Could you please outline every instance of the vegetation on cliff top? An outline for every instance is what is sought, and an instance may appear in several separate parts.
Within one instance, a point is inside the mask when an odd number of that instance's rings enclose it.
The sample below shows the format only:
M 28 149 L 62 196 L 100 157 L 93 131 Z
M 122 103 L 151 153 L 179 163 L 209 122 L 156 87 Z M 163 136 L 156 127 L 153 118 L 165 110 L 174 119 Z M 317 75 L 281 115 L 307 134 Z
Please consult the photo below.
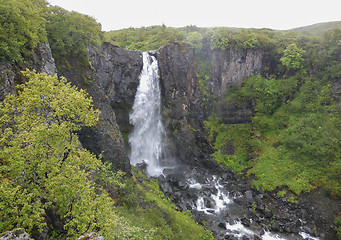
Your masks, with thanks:
M 87 48 L 91 46 L 96 46 L 102 43 L 102 37 L 101 26 L 96 20 L 89 16 L 75 12 L 71 12 L 56 6 L 49 6 L 46 0 L 0 0 L 0 60 L 21 62 L 30 58 L 33 51 L 40 43 L 49 41 L 54 57 L 59 60 L 68 57 L 85 57 L 87 52 Z

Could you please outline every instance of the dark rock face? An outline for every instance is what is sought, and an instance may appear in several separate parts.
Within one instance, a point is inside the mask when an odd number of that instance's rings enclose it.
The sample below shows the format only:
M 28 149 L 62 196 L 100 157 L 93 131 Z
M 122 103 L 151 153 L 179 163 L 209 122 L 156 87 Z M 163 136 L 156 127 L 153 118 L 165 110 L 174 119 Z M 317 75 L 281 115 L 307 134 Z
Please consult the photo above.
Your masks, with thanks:
M 3 101 L 6 95 L 10 93 L 15 95 L 15 85 L 23 83 L 24 79 L 22 79 L 20 71 L 22 71 L 27 68 L 34 69 L 38 72 L 44 72 L 52 76 L 54 76 L 57 72 L 54 59 L 52 55 L 50 47 L 48 43 L 42 43 L 33 53 L 31 59 L 27 59 L 25 64 L 18 64 L 14 62 L 11 63 L 7 62 L 0 62 L 0 101 Z
M 112 163 L 113 167 L 124 171 L 130 175 L 130 163 L 127 152 L 118 122 L 121 122 L 122 129 L 127 128 L 129 131 L 129 112 L 133 103 L 138 83 L 138 77 L 142 68 L 142 63 L 141 52 L 129 51 L 119 48 L 107 43 L 103 43 L 97 50 L 89 49 L 90 62 L 80 62 L 76 59 L 68 59 L 71 68 L 60 68 L 60 75 L 64 76 L 74 85 L 87 90 L 93 101 L 95 107 L 101 111 L 99 124 L 94 127 L 84 127 L 79 133 L 80 140 L 83 146 L 98 156 L 102 153 L 103 161 Z M 119 120 L 116 119 L 116 109 L 119 114 Z
M 142 55 L 140 51 L 128 51 L 112 45 L 108 43 L 103 43 L 96 51 L 90 50 L 91 64 L 96 71 L 96 75 L 98 78 L 98 83 L 103 90 L 105 95 L 109 100 L 110 105 L 114 110 L 116 115 L 117 121 L 121 131 L 127 133 L 130 131 L 129 118 L 129 112 L 131 111 L 139 81 L 139 77 L 143 64 Z
M 53 76 L 58 73 L 57 72 L 57 68 L 56 67 L 54 58 L 53 58 L 49 43 L 42 43 L 34 52 L 32 56 L 34 65 L 34 69 L 39 72 L 44 72 L 52 76 Z
M 217 116 L 222 118 L 225 123 L 242 123 L 249 122 L 253 112 L 253 107 L 249 102 L 234 104 L 228 104 L 224 103 L 225 94 L 227 89 L 236 84 L 241 85 L 244 79 L 253 74 L 261 74 L 264 63 L 263 65 L 263 53 L 261 50 L 249 49 L 228 49 L 223 51 L 216 49 L 208 53 L 208 57 L 211 64 L 211 73 L 209 81 L 209 85 L 213 94 L 216 98 L 216 100 L 213 104 L 212 109 Z
M 226 105 L 223 99 L 227 88 L 234 84 L 241 84 L 245 78 L 253 74 L 261 73 L 262 69 L 263 53 L 258 50 L 230 49 L 223 51 L 206 49 L 202 60 L 209 63 L 211 67 L 210 74 L 207 84 L 210 92 L 215 98 L 209 107 L 204 107 L 203 95 L 199 87 L 199 81 L 196 74 L 197 66 L 195 49 L 187 48 L 180 44 L 173 44 L 160 48 L 159 64 L 161 79 L 164 122 L 172 143 L 169 147 L 175 151 L 180 161 L 190 163 L 197 162 L 212 166 L 214 165 L 205 154 L 210 151 L 204 136 L 203 123 L 211 113 L 215 113 L 218 117 L 222 117 L 226 123 L 237 123 L 248 122 L 253 112 L 252 107 L 249 103 Z
M 217 49 L 210 52 L 209 56 L 209 60 L 211 64 L 211 70 L 210 83 L 212 87 L 212 91 L 215 95 L 219 96 L 223 96 L 227 88 L 234 84 L 242 84 L 243 80 L 252 74 L 257 74 L 261 73 L 263 65 L 263 53 L 261 50 L 247 49 L 228 49 L 224 51 Z
M 168 131 L 168 135 L 171 141 L 168 147 L 177 157 L 182 162 L 204 162 L 205 158 L 198 144 L 201 140 L 203 115 L 202 106 L 202 95 L 199 88 L 199 84 L 195 74 L 194 64 L 195 50 L 189 48 L 185 49 L 179 44 L 172 44 L 161 48 L 158 60 L 159 65 L 162 96 L 162 111 L 165 127 Z M 198 128 L 200 131 L 193 131 Z

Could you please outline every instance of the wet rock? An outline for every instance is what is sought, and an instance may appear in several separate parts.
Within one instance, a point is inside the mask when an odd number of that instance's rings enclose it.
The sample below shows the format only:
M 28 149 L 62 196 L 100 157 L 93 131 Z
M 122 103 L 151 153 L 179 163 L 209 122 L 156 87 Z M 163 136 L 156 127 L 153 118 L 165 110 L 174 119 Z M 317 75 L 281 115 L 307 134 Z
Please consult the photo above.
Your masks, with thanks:
M 32 238 L 30 238 L 29 234 L 23 228 L 19 228 L 17 229 L 0 234 L 0 240 L 35 240 Z
M 205 200 L 205 206 L 208 208 L 215 208 L 215 204 L 214 204 L 212 199 L 209 199 Z
M 263 239 L 259 236 L 255 234 L 253 237 L 254 240 L 261 240 Z
M 221 229 L 226 229 L 226 223 L 224 222 L 220 222 L 218 225 L 218 227 L 223 228 Z
M 302 225 L 302 221 L 299 219 L 297 219 L 295 223 L 296 227 L 301 227 Z
M 181 188 L 185 189 L 186 187 L 187 185 L 187 187 L 189 186 L 185 183 L 187 182 L 179 181 L 178 186 Z
M 308 226 L 304 226 L 303 225 L 302 230 L 310 235 L 314 235 L 314 231 L 309 227 Z
M 279 232 L 281 229 L 282 223 L 281 222 L 276 220 L 277 221 L 275 221 L 271 224 L 271 228 L 274 232 L 275 231 Z
M 162 182 L 160 180 L 159 184 L 161 189 L 164 193 L 171 195 L 169 194 L 172 194 L 173 190 L 169 183 L 167 182 Z
M 250 220 L 246 218 L 242 218 L 241 221 L 241 222 L 244 226 L 249 227 L 250 225 Z
M 250 202 L 251 203 L 255 203 L 255 199 L 253 198 L 253 194 L 252 190 L 249 190 L 245 192 L 245 196 L 246 200 Z
M 187 210 L 187 206 L 186 203 L 181 203 L 180 202 L 179 207 L 181 211 L 186 211 Z
M 231 240 L 238 240 L 238 238 L 232 235 L 226 235 L 224 239 Z
M 288 233 L 293 233 L 298 234 L 299 232 L 299 230 L 295 223 L 293 223 L 289 222 L 291 223 L 286 223 L 284 227 L 284 231 Z
M 104 240 L 104 237 L 96 233 L 92 232 L 93 233 L 86 234 L 76 239 L 77 240 Z
M 167 177 L 172 174 L 173 174 L 173 169 L 169 168 L 167 168 L 163 170 L 163 174 Z
M 144 160 L 142 163 L 138 163 L 135 165 L 136 169 L 137 169 L 145 173 L 147 169 L 147 165 L 148 166 L 146 162 Z

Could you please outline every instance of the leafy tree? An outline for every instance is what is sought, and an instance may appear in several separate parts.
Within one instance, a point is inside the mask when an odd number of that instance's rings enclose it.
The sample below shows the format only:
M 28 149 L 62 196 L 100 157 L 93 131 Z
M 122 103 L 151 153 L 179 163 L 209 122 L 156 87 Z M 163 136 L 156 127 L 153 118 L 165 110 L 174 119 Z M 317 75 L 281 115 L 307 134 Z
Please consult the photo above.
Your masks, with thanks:
M 187 34 L 187 39 L 186 39 L 193 47 L 198 48 L 200 49 L 202 46 L 202 38 L 203 38 L 201 33 L 199 32 L 191 32 Z
M 230 35 L 227 29 L 225 28 L 219 28 L 215 30 L 211 39 L 211 48 L 212 50 L 217 49 L 226 50 L 228 47 L 230 41 L 229 38 Z
M 288 70 L 298 70 L 302 68 L 304 63 L 303 54 L 306 52 L 303 50 L 298 48 L 296 44 L 294 43 L 292 44 L 291 44 L 285 49 L 283 53 L 283 57 L 280 60 L 285 67 L 287 67 Z
M 87 48 L 93 46 L 97 46 L 101 44 L 102 38 L 101 26 L 96 20 L 91 17 L 74 11 L 70 12 L 57 6 L 49 7 L 49 12 L 47 16 L 48 23 L 46 26 L 47 35 L 49 40 L 54 57 L 58 59 L 62 59 L 68 57 L 85 57 L 87 53 Z
M 103 178 L 110 182 L 114 188 L 119 182 L 119 177 L 112 174 L 108 178 L 109 169 L 102 164 L 95 156 L 80 146 L 76 132 L 82 125 L 92 126 L 97 123 L 99 116 L 99 111 L 93 108 L 92 101 L 83 90 L 78 90 L 66 82 L 65 78 L 60 79 L 43 74 L 27 71 L 22 73 L 30 80 L 25 84 L 19 86 L 18 96 L 8 95 L 1 105 L 0 112 L 0 128 L 1 132 L 0 143 L 0 190 L 0 232 L 17 227 L 24 227 L 30 232 L 34 230 L 42 230 L 47 224 L 46 211 L 56 211 L 64 225 L 64 229 L 58 229 L 70 237 L 74 237 L 92 230 L 98 231 L 111 239 L 135 234 L 140 230 L 129 227 L 128 222 L 121 218 L 115 213 L 114 202 L 103 188 L 94 182 Z
M 45 25 L 44 12 L 46 12 L 47 6 L 47 2 L 44 0 L 0 0 L 0 60 L 10 60 L 21 61 L 26 57 L 30 56 L 33 50 L 37 47 L 39 43 L 47 40 L 45 29 Z

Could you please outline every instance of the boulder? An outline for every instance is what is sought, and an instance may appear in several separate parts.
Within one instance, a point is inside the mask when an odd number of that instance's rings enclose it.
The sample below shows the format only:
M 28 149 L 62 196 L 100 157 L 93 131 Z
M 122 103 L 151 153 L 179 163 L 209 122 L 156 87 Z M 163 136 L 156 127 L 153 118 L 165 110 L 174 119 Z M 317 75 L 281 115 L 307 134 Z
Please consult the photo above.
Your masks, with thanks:
M 19 228 L 17 229 L 0 234 L 0 240 L 35 240 L 32 238 L 30 238 L 29 234 L 23 228 Z
M 91 232 L 93 233 L 86 234 L 76 239 L 77 240 L 104 240 L 104 237 L 100 235 L 96 234 L 98 233 Z

